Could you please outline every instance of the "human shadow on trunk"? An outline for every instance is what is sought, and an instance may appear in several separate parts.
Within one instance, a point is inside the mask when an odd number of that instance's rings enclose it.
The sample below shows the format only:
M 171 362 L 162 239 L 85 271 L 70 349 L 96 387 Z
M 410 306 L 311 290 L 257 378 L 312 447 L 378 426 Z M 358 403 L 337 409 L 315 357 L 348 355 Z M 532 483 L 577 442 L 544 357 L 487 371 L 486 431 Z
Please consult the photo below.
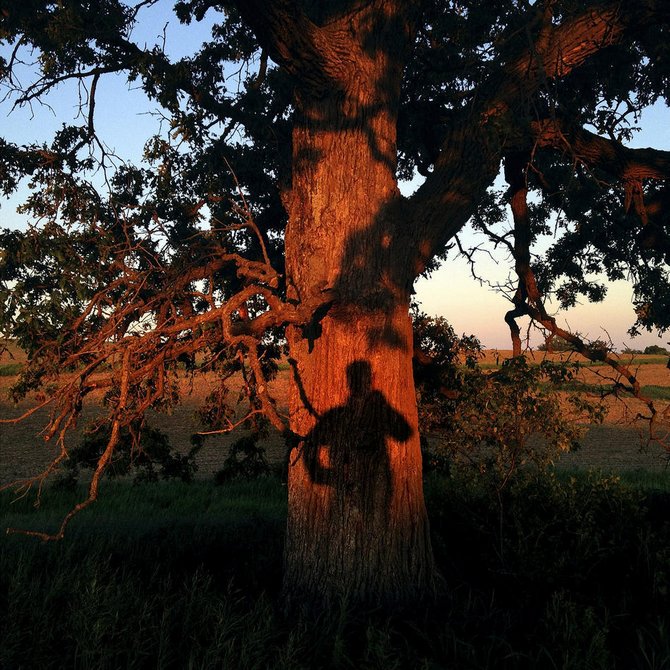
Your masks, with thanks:
M 349 395 L 345 404 L 332 408 L 322 415 L 314 427 L 304 439 L 303 454 L 310 478 L 316 484 L 332 487 L 334 493 L 333 504 L 341 509 L 357 510 L 363 514 L 388 507 L 393 491 L 393 484 L 387 442 L 387 437 L 399 442 L 405 442 L 412 436 L 412 429 L 403 416 L 390 405 L 383 394 L 372 387 L 372 370 L 368 361 L 358 360 L 350 364 L 346 371 Z

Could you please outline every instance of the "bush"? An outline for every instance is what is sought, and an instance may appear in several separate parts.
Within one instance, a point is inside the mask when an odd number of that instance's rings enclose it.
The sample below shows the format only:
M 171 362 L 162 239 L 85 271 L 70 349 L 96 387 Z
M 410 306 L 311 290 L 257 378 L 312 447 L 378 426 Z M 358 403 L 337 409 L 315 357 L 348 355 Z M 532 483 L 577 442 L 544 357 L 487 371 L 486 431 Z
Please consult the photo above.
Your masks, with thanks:
M 170 444 L 169 438 L 165 433 L 146 424 L 135 423 L 123 429 L 111 460 L 105 472 L 112 478 L 134 473 L 136 482 L 176 479 L 186 482 L 191 481 L 197 468 L 195 457 L 200 448 L 198 443 L 186 454 L 177 453 Z M 64 470 L 60 472 L 55 485 L 62 488 L 70 488 L 77 482 L 79 468 L 95 469 L 102 454 L 108 445 L 111 433 L 110 424 L 93 424 L 78 445 L 71 450 Z
M 670 355 L 667 349 L 658 345 L 650 345 L 645 348 L 643 353 L 647 355 Z
M 215 475 L 215 483 L 220 485 L 232 480 L 241 478 L 247 480 L 271 474 L 271 469 L 267 461 L 264 448 L 258 445 L 259 433 L 253 433 L 250 435 L 241 437 L 231 445 L 229 454 L 222 467 Z
M 415 322 L 415 341 L 431 345 L 432 361 L 427 373 L 420 366 L 416 373 L 420 424 L 427 470 L 433 467 L 444 471 L 450 467 L 464 468 L 487 477 L 496 490 L 504 487 L 520 468 L 528 467 L 543 470 L 553 463 L 560 453 L 577 447 L 583 427 L 576 422 L 577 418 L 600 422 L 604 417 L 604 406 L 593 404 L 576 393 L 568 398 L 570 412 L 566 412 L 555 389 L 573 379 L 578 369 L 578 364 L 543 362 L 539 365 L 532 365 L 522 356 L 504 361 L 500 369 L 486 373 L 478 366 L 479 343 L 473 338 L 459 339 L 444 320 L 419 315 L 417 335 Z M 465 365 L 457 364 L 464 359 Z

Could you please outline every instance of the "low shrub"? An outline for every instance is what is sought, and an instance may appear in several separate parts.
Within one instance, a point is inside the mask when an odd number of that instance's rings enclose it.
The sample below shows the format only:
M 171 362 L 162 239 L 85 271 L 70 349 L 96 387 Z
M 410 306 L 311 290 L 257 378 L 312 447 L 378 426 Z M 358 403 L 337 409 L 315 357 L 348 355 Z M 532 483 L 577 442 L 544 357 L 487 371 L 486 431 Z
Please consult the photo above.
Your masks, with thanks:
M 427 355 L 425 364 L 417 360 L 416 373 L 420 428 L 423 439 L 424 461 L 427 468 L 445 472 L 450 468 L 465 469 L 477 478 L 486 477 L 494 490 L 503 490 L 520 470 L 531 468 L 541 472 L 551 465 L 561 453 L 578 447 L 586 422 L 602 422 L 606 413 L 603 404 L 584 397 L 579 386 L 567 399 L 568 410 L 556 391 L 579 383 L 575 378 L 579 364 L 545 361 L 533 365 L 523 356 L 504 360 L 499 368 L 485 371 L 479 365 L 481 348 L 475 337 L 458 338 L 446 321 L 419 314 L 414 316 L 415 342 Z
M 144 423 L 142 426 L 133 424 L 122 429 L 120 437 L 111 460 L 106 469 L 106 475 L 112 478 L 132 474 L 137 482 L 176 479 L 186 482 L 192 481 L 197 465 L 195 458 L 202 445 L 196 442 L 186 455 L 179 453 L 171 445 L 167 434 Z M 92 470 L 97 467 L 99 459 L 109 443 L 111 432 L 109 423 L 99 423 L 91 425 L 80 442 L 69 453 L 69 457 L 56 479 L 56 485 L 65 488 L 71 488 L 77 483 L 80 468 Z
M 670 355 L 667 349 L 658 345 L 652 345 L 645 347 L 643 353 L 646 355 Z
M 215 473 L 215 483 L 220 485 L 229 481 L 240 478 L 248 480 L 270 475 L 272 471 L 265 455 L 265 449 L 258 444 L 259 434 L 253 433 L 237 439 L 230 447 L 229 454 L 225 460 L 222 468 Z

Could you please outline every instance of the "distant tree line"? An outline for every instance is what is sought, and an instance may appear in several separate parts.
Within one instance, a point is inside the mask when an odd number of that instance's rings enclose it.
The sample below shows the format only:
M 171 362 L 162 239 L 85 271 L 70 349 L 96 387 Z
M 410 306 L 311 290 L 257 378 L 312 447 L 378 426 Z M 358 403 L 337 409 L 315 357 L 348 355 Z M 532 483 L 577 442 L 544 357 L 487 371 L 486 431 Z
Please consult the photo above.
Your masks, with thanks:
M 555 336 L 549 338 L 537 347 L 537 351 L 548 352 L 563 352 L 574 351 L 574 347 L 570 342 L 559 336 Z M 637 349 L 626 347 L 620 351 L 624 354 L 664 355 L 670 355 L 670 351 L 667 349 L 658 345 L 651 345 L 641 349 Z M 595 340 L 589 344 L 589 349 L 597 349 L 609 351 L 613 351 L 613 347 L 611 343 L 606 342 L 603 340 Z

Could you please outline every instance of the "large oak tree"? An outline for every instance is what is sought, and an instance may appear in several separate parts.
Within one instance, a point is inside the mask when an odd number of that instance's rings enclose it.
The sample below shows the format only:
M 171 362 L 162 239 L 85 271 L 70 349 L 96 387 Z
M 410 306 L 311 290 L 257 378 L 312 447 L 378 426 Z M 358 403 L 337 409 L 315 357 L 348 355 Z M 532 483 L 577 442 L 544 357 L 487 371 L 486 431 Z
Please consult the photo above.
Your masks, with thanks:
M 542 302 L 552 290 L 565 305 L 581 294 L 598 299 L 604 291 L 592 276 L 631 277 L 636 290 L 637 329 L 670 326 L 668 187 L 670 152 L 624 147 L 640 109 L 670 96 L 670 10 L 666 1 L 497 0 L 490 2 L 419 0 L 183 0 L 173 10 L 185 24 L 215 15 L 212 39 L 187 58 L 172 61 L 161 46 L 134 42 L 132 28 L 158 0 L 123 4 L 120 0 L 1 1 L 0 37 L 8 46 L 0 71 L 11 103 L 37 104 L 62 82 L 80 82 L 82 122 L 64 125 L 50 144 L 18 146 L 9 138 L 0 141 L 0 184 L 10 194 L 28 176 L 33 190 L 24 209 L 36 222 L 28 231 L 3 233 L 0 306 L 5 336 L 16 338 L 31 358 L 15 394 L 38 390 L 52 411 L 46 435 L 61 446 L 55 465 L 67 457 L 67 436 L 87 393 L 106 388 L 108 441 L 99 459 L 85 506 L 97 496 L 98 482 L 124 434 L 139 439 L 145 412 L 174 402 L 177 363 L 219 373 L 222 385 L 205 410 L 213 430 L 227 430 L 242 421 L 268 420 L 287 439 L 289 508 L 284 592 L 298 601 L 416 602 L 433 592 L 435 577 L 422 489 L 422 468 L 412 366 L 414 347 L 409 309 L 414 280 L 432 268 L 469 221 L 510 252 L 517 281 L 507 319 L 517 353 L 521 347 L 517 317 L 526 315 L 587 351 L 588 344 L 558 328 Z M 102 78 L 121 74 L 140 85 L 162 114 L 168 130 L 146 141 L 145 162 L 134 165 L 115 159 L 96 130 L 96 90 Z M 279 407 L 267 389 L 277 342 L 287 342 L 292 384 L 288 412 Z M 226 378 L 242 371 L 250 405 L 245 418 L 228 410 Z M 531 256 L 532 243 L 553 224 L 557 239 L 542 259 Z M 421 184 L 408 198 L 400 194 L 398 181 L 414 178 Z M 33 79 L 19 78 L 18 67 L 33 55 Z M 503 165 L 508 188 L 503 194 L 491 188 Z M 511 207 L 513 225 L 505 231 L 505 208 Z

